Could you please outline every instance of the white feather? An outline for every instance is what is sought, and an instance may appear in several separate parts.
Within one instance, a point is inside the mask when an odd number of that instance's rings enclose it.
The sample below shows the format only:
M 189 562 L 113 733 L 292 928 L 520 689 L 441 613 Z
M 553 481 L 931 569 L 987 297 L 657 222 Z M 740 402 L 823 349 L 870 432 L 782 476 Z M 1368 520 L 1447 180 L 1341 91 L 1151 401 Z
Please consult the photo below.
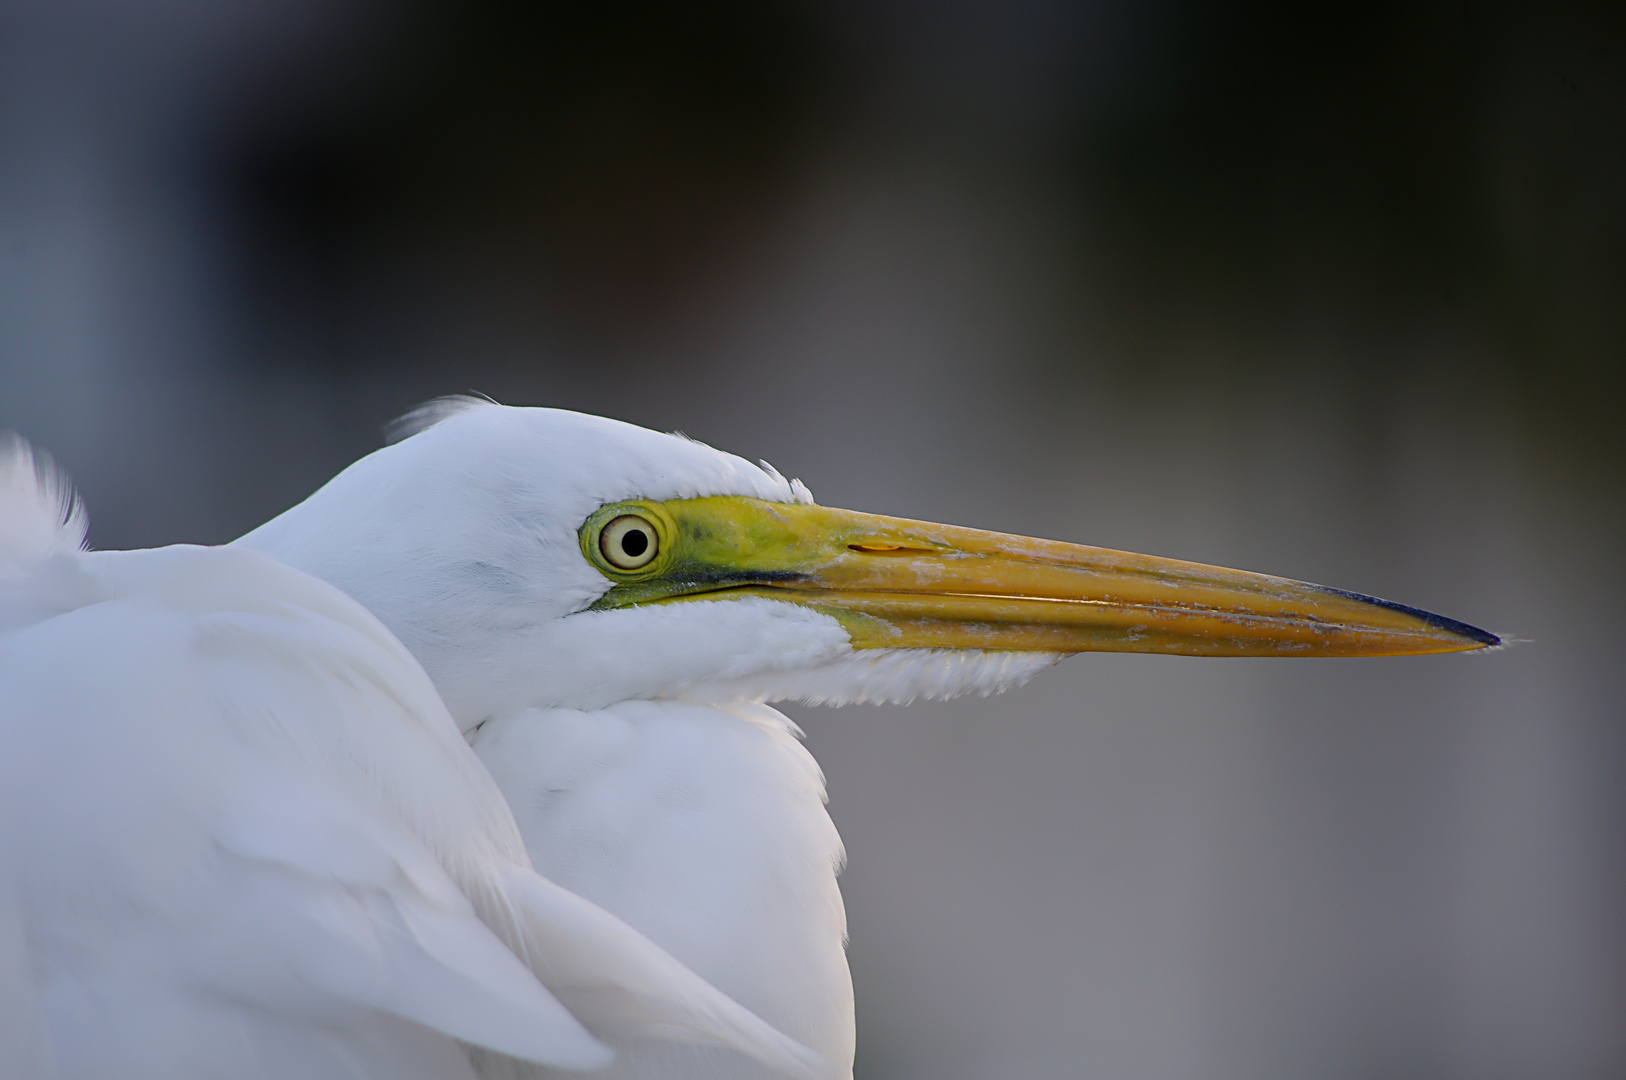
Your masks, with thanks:
M 487 397 L 477 394 L 458 394 L 444 396 L 427 402 L 410 410 L 385 427 L 385 441 L 389 444 L 396 443 L 428 429 L 462 412 L 498 403 Z
M 885 701 L 996 690 L 1023 680 L 1054 657 L 938 650 L 855 650 L 837 620 L 803 607 L 755 597 L 588 612 L 611 583 L 581 556 L 576 529 L 605 502 L 728 494 L 810 503 L 800 482 L 687 439 L 564 411 L 511 409 L 467 397 L 431 403 L 398 425 L 400 441 L 352 466 L 315 495 L 230 548 L 82 554 L 83 516 L 67 485 L 16 442 L 0 462 L 0 756 L 0 1063 L 11 1076 L 467 1076 L 525 1076 L 542 1067 L 603 1068 L 620 1080 L 850 1076 L 854 1027 L 838 875 L 843 849 L 824 807 L 823 775 L 770 700 Z M 471 732 L 488 773 L 458 731 Z
M 84 547 L 87 525 L 85 512 L 67 479 L 47 456 L 35 452 L 24 439 L 0 432 L 0 634 L 10 628 L 27 625 L 91 602 L 96 586 L 81 573 L 77 556 Z
M 477 881 L 486 861 L 501 861 L 503 806 L 465 788 L 480 772 L 454 752 L 457 734 L 410 658 L 358 607 L 329 587 L 253 553 L 193 548 L 86 556 L 86 571 L 101 587 L 98 601 L 10 632 L 0 642 L 0 861 L 5 870 L 3 922 L 21 931 L 26 958 L 0 989 L 0 1015 L 27 1017 L 35 1029 L 0 1042 L 32 1049 L 0 1069 L 5 1076 L 261 1076 L 388 1075 L 407 1059 L 457 1061 L 456 1038 L 522 1057 L 579 1067 L 605 1063 L 610 1052 L 585 1032 L 480 920 L 456 877 Z
M 6 509 L 0 516 L 0 581 L 19 578 L 55 553 L 77 551 L 84 547 L 88 522 L 82 506 L 70 483 L 47 455 L 36 453 L 27 442 L 14 434 L 0 433 L 0 506 Z
M 668 499 L 739 493 L 771 501 L 797 502 L 805 491 L 747 461 L 689 440 L 610 420 L 557 410 L 466 403 L 430 427 L 361 459 L 299 505 L 236 541 L 334 583 L 377 615 L 420 660 L 465 731 L 487 717 L 542 702 L 551 676 L 533 670 L 540 658 L 557 660 L 554 671 L 591 659 L 596 650 L 572 646 L 570 632 L 560 633 L 556 622 L 589 606 L 613 584 L 581 557 L 577 530 L 588 515 L 606 503 L 629 498 Z M 622 696 L 644 696 L 641 686 Z
M 1022 685 L 1034 675 L 1063 659 L 1062 654 L 998 651 L 911 648 L 851 650 L 821 665 L 778 671 L 763 671 L 735 679 L 696 682 L 680 691 L 682 700 L 701 702 L 758 701 L 762 702 L 793 701 L 813 705 L 878 704 L 906 704 L 916 699 L 939 700 L 970 694 L 986 696 Z
M 778 1028 L 825 1055 L 833 1076 L 850 1076 L 854 1034 L 851 984 L 844 953 L 846 921 L 835 879 L 844 858 L 840 840 L 824 808 L 824 777 L 787 719 L 767 706 L 738 703 L 726 709 L 674 702 L 626 702 L 601 710 L 533 709 L 484 725 L 473 742 L 512 804 L 534 861 L 554 879 L 631 922 Z M 752 1061 L 699 1048 L 643 1045 L 626 1046 L 608 1075 L 619 1078 L 765 1080 L 770 1072 Z
M 850 1077 L 853 1043 L 851 986 L 844 955 L 845 918 L 836 884 L 842 848 L 823 806 L 823 778 L 784 718 L 761 702 L 788 699 L 834 704 L 987 693 L 1021 682 L 1057 657 L 943 650 L 856 650 L 836 619 L 804 607 L 757 597 L 587 611 L 612 584 L 581 555 L 577 531 L 591 512 L 614 500 L 740 495 L 785 502 L 812 502 L 806 488 L 776 472 L 686 439 L 574 413 L 460 401 L 432 406 L 412 420 L 413 436 L 363 459 L 299 506 L 240 540 L 338 585 L 379 615 L 422 661 L 512 805 L 533 861 L 546 875 L 628 921 L 748 1008 L 828 1058 L 831 1077 Z M 762 1078 L 765 1070 L 735 1053 L 612 1038 L 622 1053 L 610 1074 L 624 1080 Z M 583 999 L 560 993 L 579 1015 L 590 1016 Z
M 0 581 L 0 609 L 13 615 L 0 639 L 0 1074 L 9 1077 L 429 1077 L 471 1075 L 458 1040 L 487 1049 L 481 1064 L 509 1069 L 494 1053 L 576 1070 L 605 1065 L 611 1054 L 543 986 L 569 998 L 594 1025 L 622 1039 L 666 1038 L 732 1047 L 794 1076 L 813 1076 L 820 1060 L 727 998 L 620 920 L 535 875 L 503 796 L 460 735 L 421 667 L 375 617 L 331 586 L 249 550 L 187 547 L 81 555 L 61 489 L 26 477 L 27 453 L 12 453 L 0 492 L 0 521 L 30 520 L 9 533 L 11 576 Z

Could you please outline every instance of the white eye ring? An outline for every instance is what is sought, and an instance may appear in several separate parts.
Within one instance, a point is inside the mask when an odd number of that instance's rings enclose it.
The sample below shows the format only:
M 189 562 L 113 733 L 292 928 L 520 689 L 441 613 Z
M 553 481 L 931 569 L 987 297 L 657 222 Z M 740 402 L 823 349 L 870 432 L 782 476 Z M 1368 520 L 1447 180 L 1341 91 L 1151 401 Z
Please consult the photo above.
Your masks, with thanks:
M 599 550 L 609 565 L 622 570 L 637 570 L 649 564 L 659 552 L 659 536 L 654 524 L 644 517 L 631 514 L 624 514 L 613 519 L 600 531 Z

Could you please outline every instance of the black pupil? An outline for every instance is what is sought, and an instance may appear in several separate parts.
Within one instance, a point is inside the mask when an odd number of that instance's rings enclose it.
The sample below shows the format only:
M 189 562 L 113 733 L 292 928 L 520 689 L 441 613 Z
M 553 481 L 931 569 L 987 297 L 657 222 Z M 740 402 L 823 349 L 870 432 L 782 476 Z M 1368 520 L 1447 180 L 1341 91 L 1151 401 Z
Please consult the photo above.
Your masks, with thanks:
M 649 539 L 647 534 L 639 529 L 631 529 L 623 534 L 621 545 L 624 553 L 630 557 L 635 558 L 642 555 L 649 547 Z

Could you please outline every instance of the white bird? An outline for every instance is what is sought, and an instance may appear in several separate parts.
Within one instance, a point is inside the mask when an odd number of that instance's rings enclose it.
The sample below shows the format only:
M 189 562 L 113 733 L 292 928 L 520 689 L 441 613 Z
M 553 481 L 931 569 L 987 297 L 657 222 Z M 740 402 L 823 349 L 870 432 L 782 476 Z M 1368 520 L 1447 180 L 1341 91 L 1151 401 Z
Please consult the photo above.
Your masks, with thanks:
M 6 765 L 1 887 L 0 930 L 0 993 L 20 984 L 29 1010 L 0 1061 L 70 1059 L 80 1037 L 121 1054 L 179 1040 L 167 1075 L 203 1075 L 253 1042 L 268 1075 L 304 1075 L 279 1048 L 347 1055 L 388 1076 L 395 1063 L 468 1070 L 448 1035 L 488 1049 L 474 1063 L 493 1076 L 530 1061 L 639 1080 L 851 1074 L 854 1021 L 838 875 L 843 850 L 824 808 L 823 776 L 772 701 L 893 701 L 1004 689 L 1072 651 L 1108 650 L 1230 655 L 1375 655 L 1481 649 L 1498 639 L 1464 624 L 1368 597 L 1240 571 L 819 507 L 797 481 L 686 439 L 581 414 L 453 400 L 416 413 L 402 440 L 358 462 L 302 503 L 226 548 L 75 555 L 70 535 L 16 544 L 4 590 L 14 629 L 0 644 Z M 427 904 L 463 937 L 432 940 L 411 981 L 383 977 L 406 962 L 355 947 Z M 326 921 L 335 895 L 380 897 L 341 927 Z M 495 945 L 500 938 L 593 1034 L 587 1035 Z M 100 1058 L 62 1076 L 143 1075 Z
M 514 1058 L 575 1070 L 601 1068 L 615 1055 L 598 1037 L 673 1038 L 726 1045 L 792 1076 L 815 1077 L 824 1063 L 712 988 L 623 922 L 532 872 L 511 813 L 418 664 L 375 618 L 335 588 L 248 549 L 175 547 L 150 551 L 81 553 L 85 519 L 65 489 L 17 442 L 0 447 L 0 1077 L 27 1078 L 468 1078 L 513 1072 Z

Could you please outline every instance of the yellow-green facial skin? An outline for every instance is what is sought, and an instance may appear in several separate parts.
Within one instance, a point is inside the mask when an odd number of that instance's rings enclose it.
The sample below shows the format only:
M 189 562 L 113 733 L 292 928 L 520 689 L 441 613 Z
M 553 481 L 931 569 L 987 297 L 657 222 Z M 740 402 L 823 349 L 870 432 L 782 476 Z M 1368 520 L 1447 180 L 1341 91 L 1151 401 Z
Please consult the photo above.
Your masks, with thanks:
M 808 581 L 845 548 L 841 540 L 850 532 L 840 518 L 847 513 L 798 503 L 775 503 L 739 495 L 655 502 L 638 499 L 599 507 L 579 529 L 583 556 L 615 584 L 590 610 L 600 610 L 687 599 L 717 600 L 753 594 L 757 588 L 792 589 Z M 628 514 L 645 517 L 659 539 L 659 551 L 646 567 L 627 572 L 606 559 L 599 542 L 606 524 Z M 813 604 L 868 640 L 884 629 L 871 615 Z M 774 594 L 774 598 L 802 602 L 803 597 Z
M 1495 635 L 1443 617 L 1369 597 L 1276 577 L 1111 550 L 808 505 L 722 496 L 659 502 L 636 500 L 605 505 L 588 518 L 579 532 L 584 556 L 615 583 L 593 606 L 593 611 L 637 605 L 753 596 L 804 605 L 836 618 L 847 630 L 855 648 L 933 647 L 1055 652 L 1121 651 L 1230 656 L 1369 656 L 1464 651 L 1500 644 Z M 629 571 L 613 564 L 601 547 L 605 526 L 629 514 L 644 519 L 658 547 L 649 563 Z

